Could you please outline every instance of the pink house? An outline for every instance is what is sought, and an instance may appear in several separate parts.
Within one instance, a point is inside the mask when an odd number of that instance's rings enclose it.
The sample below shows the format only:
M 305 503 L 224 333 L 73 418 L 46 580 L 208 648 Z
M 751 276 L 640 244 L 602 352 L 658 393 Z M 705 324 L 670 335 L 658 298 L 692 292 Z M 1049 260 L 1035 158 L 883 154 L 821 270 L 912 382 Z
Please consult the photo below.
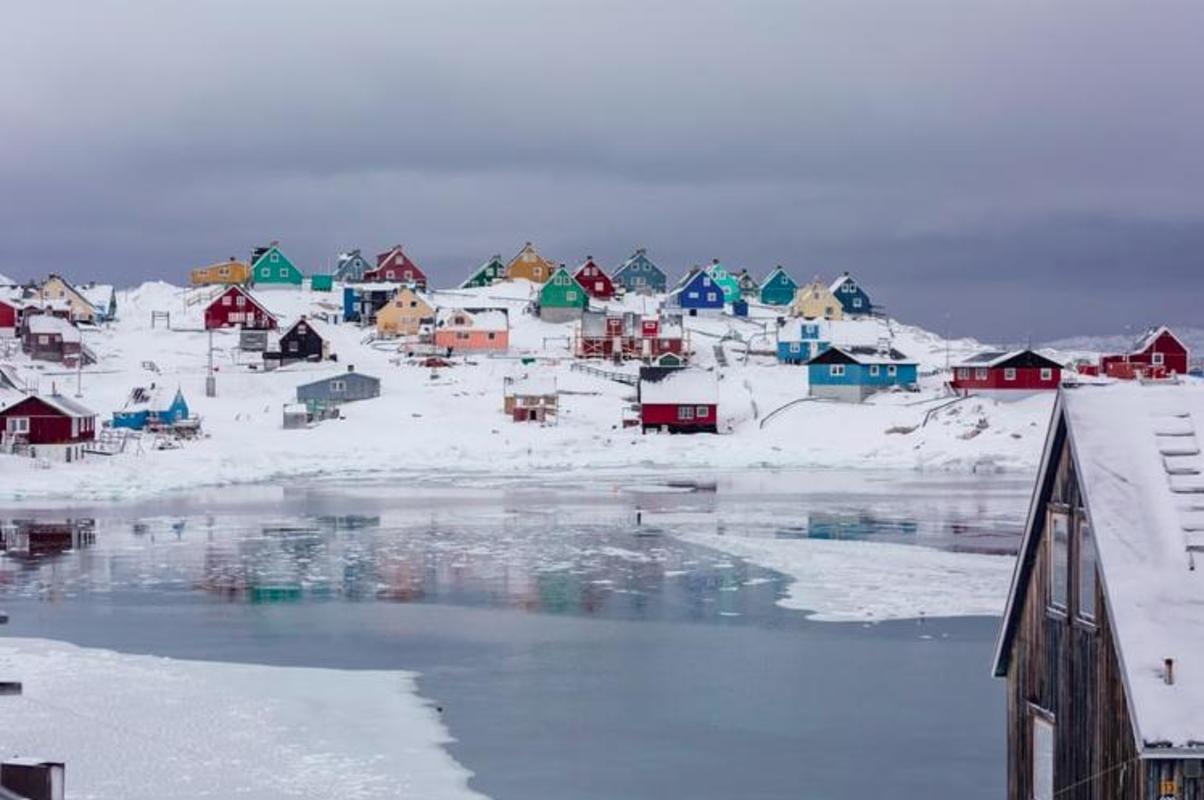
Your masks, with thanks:
M 437 310 L 433 338 L 436 347 L 452 352 L 504 351 L 508 348 L 509 338 L 508 315 L 506 309 L 488 308 L 441 308 Z

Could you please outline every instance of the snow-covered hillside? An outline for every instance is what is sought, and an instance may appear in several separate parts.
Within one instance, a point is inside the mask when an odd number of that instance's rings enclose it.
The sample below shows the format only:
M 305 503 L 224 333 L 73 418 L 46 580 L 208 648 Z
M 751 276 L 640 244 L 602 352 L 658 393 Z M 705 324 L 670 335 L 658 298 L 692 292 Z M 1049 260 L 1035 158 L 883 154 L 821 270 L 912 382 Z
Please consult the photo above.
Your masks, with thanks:
M 83 370 L 79 399 L 107 420 L 135 386 L 181 387 L 194 412 L 202 416 L 206 437 L 174 450 L 148 449 L 43 469 L 30 460 L 0 456 L 0 499 L 113 498 L 188 487 L 322 476 L 474 474 L 506 479 L 538 471 L 643 471 L 772 468 L 1029 469 L 1038 459 L 1052 400 L 1049 395 L 1008 403 L 974 398 L 946 408 L 939 370 L 981 348 L 973 339 L 949 341 L 921 329 L 881 319 L 846 323 L 846 335 L 874 341 L 888 336 L 896 348 L 920 361 L 922 391 L 881 394 L 860 405 L 799 401 L 807 396 L 806 369 L 778 364 L 772 354 L 777 312 L 754 306 L 750 318 L 687 318 L 694 363 L 720 372 L 720 435 L 678 436 L 644 434 L 621 423 L 634 397 L 633 387 L 574 370 L 571 349 L 574 323 L 544 323 L 524 310 L 535 288 L 523 280 L 477 289 L 432 292 L 440 306 L 507 306 L 512 326 L 510 351 L 503 357 L 475 357 L 436 371 L 411 364 L 390 345 L 366 342 L 366 330 L 349 324 L 328 325 L 338 362 L 295 365 L 271 372 L 249 368 L 259 357 L 238 352 L 236 332 L 213 333 L 218 397 L 206 398 L 203 393 L 209 335 L 202 329 L 202 302 L 187 303 L 196 293 L 163 283 L 149 283 L 118 294 L 118 321 L 83 335 L 100 362 Z M 297 385 L 350 368 L 382 378 L 381 398 L 345 405 L 342 418 L 299 431 L 282 429 L 282 406 L 294 399 Z M 546 427 L 511 422 L 502 412 L 503 378 L 525 374 L 554 377 L 562 394 L 559 424 Z M 286 322 L 303 315 L 339 314 L 342 294 L 266 288 L 255 295 Z M 10 359 L 39 390 L 77 394 L 77 373 L 15 355 Z M 630 296 L 622 304 L 631 310 L 655 311 L 658 300 Z M 151 325 L 152 311 L 171 312 L 171 330 Z M 720 347 L 728 365 L 718 365 Z
M 1128 353 L 1135 345 L 1135 340 L 1140 337 L 1136 334 L 1130 333 L 1101 336 L 1080 336 L 1061 339 L 1048 343 L 1048 347 L 1071 353 Z M 1198 354 L 1204 353 L 1204 327 L 1176 326 L 1173 329 L 1176 336 L 1188 347 L 1194 360 Z

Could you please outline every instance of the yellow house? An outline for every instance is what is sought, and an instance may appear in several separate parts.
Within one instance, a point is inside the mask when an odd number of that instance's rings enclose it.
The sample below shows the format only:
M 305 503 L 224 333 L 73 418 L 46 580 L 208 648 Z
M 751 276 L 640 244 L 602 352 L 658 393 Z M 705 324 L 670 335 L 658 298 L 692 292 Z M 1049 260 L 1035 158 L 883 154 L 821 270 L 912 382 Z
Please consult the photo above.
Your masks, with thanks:
M 827 285 L 817 277 L 810 283 L 801 287 L 796 291 L 791 307 L 792 316 L 814 319 L 842 320 L 843 316 L 843 306 Z
M 407 286 L 401 288 L 393 298 L 376 312 L 376 326 L 378 335 L 385 337 L 416 335 L 423 324 L 433 323 L 435 314 L 435 306 L 426 296 L 416 290 Z
M 540 255 L 531 242 L 526 242 L 523 248 L 506 266 L 506 278 L 512 279 L 523 278 L 535 283 L 545 283 L 557 269 L 556 264 Z
M 191 270 L 189 277 L 192 286 L 216 285 L 242 285 L 247 283 L 251 273 L 250 267 L 245 263 L 232 258 L 227 260 Z
M 64 301 L 70 310 L 71 318 L 75 321 L 94 323 L 96 319 L 96 307 L 68 282 L 60 276 L 52 273 L 37 291 L 37 299 L 43 301 Z

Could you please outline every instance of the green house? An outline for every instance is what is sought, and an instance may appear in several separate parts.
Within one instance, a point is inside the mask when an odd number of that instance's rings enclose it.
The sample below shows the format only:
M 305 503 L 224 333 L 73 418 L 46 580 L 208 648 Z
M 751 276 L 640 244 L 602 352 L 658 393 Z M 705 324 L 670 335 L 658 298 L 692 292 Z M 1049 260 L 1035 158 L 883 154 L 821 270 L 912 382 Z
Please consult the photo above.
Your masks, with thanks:
M 329 274 L 313 274 L 310 279 L 310 287 L 312 291 L 330 292 L 333 288 L 333 275 Z
M 494 254 L 491 258 L 476 269 L 469 278 L 461 284 L 459 288 L 471 288 L 491 285 L 505 278 L 506 266 L 502 260 L 500 254 Z
M 588 295 L 562 264 L 553 274 L 540 290 L 539 297 L 539 317 L 546 321 L 559 322 L 579 318 L 588 304 Z
M 277 242 L 272 242 L 269 246 L 256 248 L 253 252 L 251 261 L 252 275 L 252 282 L 256 285 L 293 285 L 300 286 L 303 282 L 303 276 L 301 272 L 280 250 Z
M 759 292 L 760 302 L 765 305 L 786 306 L 791 304 L 798 289 L 798 285 L 782 266 L 777 266 L 761 283 Z
M 736 302 L 743 298 L 738 279 L 727 270 L 717 259 L 713 259 L 711 266 L 706 270 L 713 282 L 722 289 L 724 296 L 724 302 L 728 304 Z

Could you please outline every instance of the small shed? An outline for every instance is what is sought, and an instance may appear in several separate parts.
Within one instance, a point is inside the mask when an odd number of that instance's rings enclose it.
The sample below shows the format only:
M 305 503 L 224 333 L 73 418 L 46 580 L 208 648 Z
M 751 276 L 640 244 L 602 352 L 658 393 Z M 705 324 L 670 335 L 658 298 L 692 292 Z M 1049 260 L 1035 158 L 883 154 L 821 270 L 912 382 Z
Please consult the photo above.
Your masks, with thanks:
M 312 291 L 319 292 L 329 292 L 333 290 L 334 276 L 330 274 L 313 274 L 310 279 L 310 287 Z
M 534 422 L 545 423 L 558 415 L 559 395 L 555 378 L 551 376 L 525 375 L 516 377 L 508 377 L 504 379 L 503 412 L 515 422 Z
M 303 403 L 291 403 L 283 405 L 282 425 L 284 429 L 299 429 L 308 427 L 309 423 L 309 410 L 307 405 Z
M 301 361 L 311 361 L 316 362 L 326 360 L 332 357 L 330 338 L 326 333 L 321 324 L 303 315 L 280 336 L 277 349 L 271 349 L 264 352 L 264 360 L 275 360 L 285 364 Z
M 317 404 L 332 405 L 380 397 L 380 379 L 362 373 L 356 372 L 353 365 L 349 365 L 347 370 L 297 387 L 296 394 L 298 402 L 308 404 Z
M 113 428 L 127 428 L 135 430 L 143 430 L 149 428 L 167 428 L 186 421 L 190 418 L 190 410 L 181 389 L 179 387 L 173 395 L 168 395 L 164 388 L 153 383 L 148 386 L 135 387 L 130 393 L 121 410 L 114 412 L 112 422 Z

